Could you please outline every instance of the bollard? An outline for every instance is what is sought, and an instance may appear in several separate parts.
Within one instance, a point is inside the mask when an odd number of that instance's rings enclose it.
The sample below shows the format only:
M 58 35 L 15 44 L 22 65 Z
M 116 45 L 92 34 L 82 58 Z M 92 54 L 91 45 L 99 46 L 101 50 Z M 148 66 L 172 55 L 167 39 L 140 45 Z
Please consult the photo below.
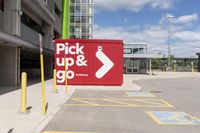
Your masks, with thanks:
M 26 89 L 27 85 L 27 75 L 24 71 L 21 75 L 21 110 L 19 110 L 23 113 L 27 112 L 26 111 L 27 105 L 27 93 Z
M 67 72 L 68 68 L 67 59 L 65 61 L 65 72 L 66 70 L 65 75 L 65 83 L 66 95 L 68 95 L 68 85 Z
M 42 111 L 45 116 L 46 113 L 46 105 L 45 92 L 44 78 L 44 65 L 43 58 L 43 54 L 40 54 L 40 58 L 41 70 L 41 76 L 42 90 Z
M 194 76 L 194 66 L 192 64 L 192 73 Z
M 176 72 L 176 64 L 174 64 L 174 72 Z
M 192 62 L 191 61 L 192 73 L 194 76 L 194 63 Z
M 57 93 L 56 84 L 56 69 L 54 69 L 54 73 L 53 82 L 53 87 L 54 93 Z

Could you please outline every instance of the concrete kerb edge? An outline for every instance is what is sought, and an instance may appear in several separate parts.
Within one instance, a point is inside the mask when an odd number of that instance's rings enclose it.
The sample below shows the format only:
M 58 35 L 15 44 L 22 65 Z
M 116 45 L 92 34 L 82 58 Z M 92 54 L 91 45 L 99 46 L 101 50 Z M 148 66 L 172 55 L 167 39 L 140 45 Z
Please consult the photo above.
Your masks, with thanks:
M 59 110 L 63 104 L 67 102 L 67 100 L 71 97 L 75 90 L 76 89 L 72 89 L 72 90 L 65 100 L 58 105 L 57 108 L 44 118 L 40 124 L 34 129 L 32 133 L 41 133 L 41 132 L 53 117 Z

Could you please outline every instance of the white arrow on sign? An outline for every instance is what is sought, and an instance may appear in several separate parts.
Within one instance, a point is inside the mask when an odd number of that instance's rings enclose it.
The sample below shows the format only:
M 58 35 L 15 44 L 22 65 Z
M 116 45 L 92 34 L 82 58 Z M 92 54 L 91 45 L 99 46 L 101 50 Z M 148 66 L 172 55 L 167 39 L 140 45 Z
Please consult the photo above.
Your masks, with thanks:
M 103 63 L 103 65 L 96 73 L 96 77 L 99 79 L 103 77 L 114 65 L 114 64 L 103 52 L 101 47 L 100 49 L 102 50 L 98 50 L 96 53 L 96 57 Z

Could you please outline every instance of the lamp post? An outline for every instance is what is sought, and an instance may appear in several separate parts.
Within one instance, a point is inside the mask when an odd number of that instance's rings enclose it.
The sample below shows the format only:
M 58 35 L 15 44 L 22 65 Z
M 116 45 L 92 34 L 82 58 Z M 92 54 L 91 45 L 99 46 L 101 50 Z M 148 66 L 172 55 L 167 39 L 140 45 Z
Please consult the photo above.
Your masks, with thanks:
M 176 18 L 172 15 L 168 15 L 167 17 L 168 23 L 168 70 L 171 66 L 171 56 L 170 58 L 171 54 L 170 39 L 171 39 L 170 32 L 171 32 L 170 29 L 170 23 L 171 25 L 170 20 Z

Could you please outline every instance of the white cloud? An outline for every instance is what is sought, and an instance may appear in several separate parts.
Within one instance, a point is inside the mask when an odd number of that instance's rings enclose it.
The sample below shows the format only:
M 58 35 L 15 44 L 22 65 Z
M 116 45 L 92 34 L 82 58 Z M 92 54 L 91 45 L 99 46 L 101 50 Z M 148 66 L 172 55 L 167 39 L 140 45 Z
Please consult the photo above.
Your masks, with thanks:
M 137 12 L 144 8 L 145 7 L 149 7 L 153 9 L 168 9 L 172 7 L 173 5 L 173 1 L 171 0 L 94 0 L 95 5 L 98 9 L 102 10 L 115 11 L 119 10 L 124 9 L 132 11 Z
M 180 40 L 189 42 L 192 41 L 199 41 L 200 44 L 200 31 L 181 31 L 179 32 L 175 32 L 173 36 L 175 38 L 180 39 Z
M 174 24 L 180 24 L 189 25 L 198 20 L 198 14 L 194 13 L 189 15 L 180 16 L 176 18 L 176 16 L 172 14 L 167 14 L 163 16 L 159 22 L 161 24 L 165 24 L 169 22 L 169 21 Z M 172 18 L 167 18 L 170 16 Z
M 140 31 L 130 30 L 127 29 L 127 27 L 101 27 L 97 25 L 96 25 L 94 29 L 94 38 L 103 39 L 119 39 L 124 40 L 125 43 L 148 43 L 149 45 L 149 49 L 154 53 L 162 53 L 166 55 L 167 55 L 167 48 L 168 32 L 166 28 L 161 26 L 151 25 L 153 26 L 146 26 L 144 30 Z M 181 30 L 183 31 L 178 31 L 174 32 L 172 37 L 170 38 L 172 39 L 170 43 L 171 44 L 172 54 L 176 55 L 177 56 L 194 56 L 200 49 L 200 30 L 198 31 L 187 31 Z M 134 27 L 134 26 L 135 25 L 131 26 Z
M 198 20 L 198 15 L 196 13 L 189 15 L 181 16 L 176 19 L 176 23 L 182 23 L 186 24 L 191 23 L 197 20 Z

